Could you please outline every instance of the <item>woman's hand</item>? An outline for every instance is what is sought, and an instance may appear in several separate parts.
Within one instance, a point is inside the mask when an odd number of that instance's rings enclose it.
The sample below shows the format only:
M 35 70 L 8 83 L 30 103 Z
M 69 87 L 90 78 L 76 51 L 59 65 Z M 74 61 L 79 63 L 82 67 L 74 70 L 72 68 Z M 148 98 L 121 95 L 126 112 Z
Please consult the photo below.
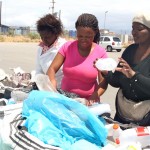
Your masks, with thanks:
M 77 102 L 84 104 L 82 105 L 91 106 L 95 103 L 95 100 L 90 100 L 83 98 L 72 98 L 77 101 L 79 101 Z
M 117 67 L 115 70 L 123 73 L 127 78 L 131 78 L 135 75 L 135 71 L 131 69 L 131 68 L 127 62 L 122 58 L 119 58 L 119 63 L 121 67 Z
M 98 92 L 94 92 L 88 99 L 86 105 L 89 106 L 93 105 L 95 103 L 99 103 L 100 101 L 100 99 L 97 93 Z
M 91 106 L 95 103 L 97 103 L 97 101 L 93 100 L 87 100 L 86 102 L 86 106 Z

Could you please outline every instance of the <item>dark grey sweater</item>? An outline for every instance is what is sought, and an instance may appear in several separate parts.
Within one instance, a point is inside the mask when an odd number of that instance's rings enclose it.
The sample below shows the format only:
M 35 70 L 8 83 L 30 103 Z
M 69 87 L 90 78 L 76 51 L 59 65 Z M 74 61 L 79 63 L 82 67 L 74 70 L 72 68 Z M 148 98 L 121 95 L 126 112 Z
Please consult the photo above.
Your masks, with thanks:
M 137 49 L 138 45 L 137 44 L 133 44 L 126 48 L 122 55 L 122 58 L 126 60 L 130 66 L 136 73 L 132 78 L 128 78 L 124 75 L 122 73 L 118 72 L 117 71 L 113 73 L 111 72 L 106 76 L 105 77 L 108 82 L 111 86 L 121 88 L 125 97 L 134 101 L 137 101 L 150 100 L 150 55 L 146 58 L 137 64 L 134 64 L 133 61 L 134 55 Z

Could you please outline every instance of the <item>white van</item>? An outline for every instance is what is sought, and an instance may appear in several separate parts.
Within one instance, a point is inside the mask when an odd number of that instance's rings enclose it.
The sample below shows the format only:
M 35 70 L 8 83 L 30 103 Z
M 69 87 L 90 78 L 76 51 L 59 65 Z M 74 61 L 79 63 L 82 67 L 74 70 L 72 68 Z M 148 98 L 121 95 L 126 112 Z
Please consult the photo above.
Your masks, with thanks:
M 113 50 L 117 50 L 115 51 L 120 52 L 122 48 L 122 43 L 120 39 L 118 37 L 114 36 L 101 36 L 100 39 L 100 44 L 104 49 L 105 47 L 106 51 L 111 52 Z

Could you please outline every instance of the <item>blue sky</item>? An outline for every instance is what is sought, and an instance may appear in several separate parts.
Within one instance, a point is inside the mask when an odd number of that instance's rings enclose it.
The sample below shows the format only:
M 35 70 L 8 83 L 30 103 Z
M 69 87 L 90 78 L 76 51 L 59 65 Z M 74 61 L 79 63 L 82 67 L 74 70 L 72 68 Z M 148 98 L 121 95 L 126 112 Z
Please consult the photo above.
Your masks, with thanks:
M 95 15 L 99 21 L 99 26 L 101 29 L 104 28 L 104 23 L 105 27 L 111 31 L 122 33 L 130 33 L 131 31 L 131 25 L 132 19 L 134 15 L 137 11 L 147 10 L 148 11 L 149 10 L 150 2 L 149 0 L 53 0 L 55 1 L 54 6 L 54 12 L 61 12 L 60 15 L 62 21 L 65 28 L 66 29 L 74 29 L 74 24 L 78 16 L 83 13 L 91 13 Z M 27 26 L 34 27 L 37 20 L 44 15 L 48 13 L 52 13 L 52 0 L 1 0 L 0 1 L 2 1 L 2 24 L 13 26 Z M 106 21 L 105 18 L 105 12 L 108 11 L 106 14 Z

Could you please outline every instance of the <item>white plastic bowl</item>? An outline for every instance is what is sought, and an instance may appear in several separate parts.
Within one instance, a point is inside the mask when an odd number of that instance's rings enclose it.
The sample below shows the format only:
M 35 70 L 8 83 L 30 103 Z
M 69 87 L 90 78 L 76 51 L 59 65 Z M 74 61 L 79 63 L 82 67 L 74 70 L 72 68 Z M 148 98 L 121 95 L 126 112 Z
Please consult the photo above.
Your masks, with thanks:
M 97 69 L 101 71 L 106 70 L 107 71 L 111 71 L 115 70 L 116 66 L 117 68 L 117 63 L 114 59 L 110 58 L 101 58 L 103 59 L 98 59 L 95 65 Z

